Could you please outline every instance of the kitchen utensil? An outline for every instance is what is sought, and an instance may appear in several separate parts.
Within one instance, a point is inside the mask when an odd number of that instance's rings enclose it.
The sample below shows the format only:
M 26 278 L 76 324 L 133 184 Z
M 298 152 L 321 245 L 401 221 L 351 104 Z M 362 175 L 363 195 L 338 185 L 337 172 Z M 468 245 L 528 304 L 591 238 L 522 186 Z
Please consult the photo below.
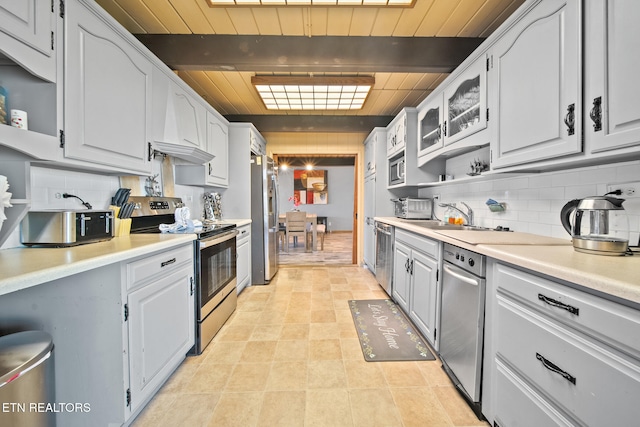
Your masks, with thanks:
M 123 219 L 130 218 L 132 214 L 135 207 L 135 203 L 125 203 L 121 206 L 118 218 Z
M 127 188 L 119 188 L 112 199 L 112 205 L 117 206 L 121 206 L 125 203 L 127 202 L 129 195 L 131 190 Z
M 595 196 L 582 199 L 574 199 L 567 203 L 561 210 L 561 221 L 563 226 L 572 237 L 574 249 L 579 252 L 603 255 L 623 255 L 628 251 L 629 229 L 628 219 L 622 206 L 624 199 L 606 196 Z

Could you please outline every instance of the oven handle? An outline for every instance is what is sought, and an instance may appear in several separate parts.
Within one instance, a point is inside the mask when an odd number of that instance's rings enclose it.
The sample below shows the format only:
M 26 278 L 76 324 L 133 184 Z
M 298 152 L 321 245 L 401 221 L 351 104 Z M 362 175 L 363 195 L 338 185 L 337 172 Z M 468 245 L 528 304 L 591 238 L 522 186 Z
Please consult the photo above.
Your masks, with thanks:
M 208 247 L 216 245 L 224 242 L 236 237 L 238 234 L 238 230 L 231 230 L 233 231 L 226 232 L 212 237 L 204 240 L 199 240 L 199 245 L 200 249 L 204 249 Z

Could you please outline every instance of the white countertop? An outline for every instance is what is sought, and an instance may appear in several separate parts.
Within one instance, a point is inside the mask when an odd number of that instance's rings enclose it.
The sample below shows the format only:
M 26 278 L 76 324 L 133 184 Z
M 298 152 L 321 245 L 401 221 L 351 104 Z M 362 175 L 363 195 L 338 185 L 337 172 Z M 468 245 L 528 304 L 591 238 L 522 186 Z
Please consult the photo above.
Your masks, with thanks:
M 113 263 L 119 262 L 158 251 L 172 248 L 195 240 L 196 234 L 135 234 L 127 236 L 115 237 L 109 241 L 88 244 L 65 248 L 33 248 L 23 247 L 0 250 L 0 295 L 16 291 Z
M 449 230 L 440 232 L 417 225 L 409 220 L 390 217 L 376 217 L 375 220 L 486 255 L 499 260 L 590 289 L 637 305 L 640 304 L 640 254 L 633 256 L 604 256 L 581 253 L 574 250 L 569 237 L 565 240 L 517 232 L 467 231 Z M 470 240 L 477 243 L 468 243 L 462 240 L 468 233 L 472 233 Z

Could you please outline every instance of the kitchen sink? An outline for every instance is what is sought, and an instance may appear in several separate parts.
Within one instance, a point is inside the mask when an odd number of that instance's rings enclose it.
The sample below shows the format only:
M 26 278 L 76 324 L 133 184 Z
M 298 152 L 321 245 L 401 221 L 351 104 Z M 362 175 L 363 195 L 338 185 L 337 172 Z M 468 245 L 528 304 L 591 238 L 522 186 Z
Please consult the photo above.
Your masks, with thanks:
M 425 228 L 436 230 L 454 230 L 477 231 L 493 231 L 493 229 L 485 227 L 470 225 L 451 224 L 436 220 L 404 220 L 408 223 Z

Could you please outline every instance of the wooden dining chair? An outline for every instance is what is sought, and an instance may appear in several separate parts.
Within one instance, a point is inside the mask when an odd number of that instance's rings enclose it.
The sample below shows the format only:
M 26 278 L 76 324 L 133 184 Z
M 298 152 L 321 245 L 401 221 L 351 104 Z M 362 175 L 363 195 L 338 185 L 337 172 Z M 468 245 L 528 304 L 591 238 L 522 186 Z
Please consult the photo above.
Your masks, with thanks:
M 289 250 L 289 245 L 290 237 L 294 237 L 294 248 L 298 237 L 304 238 L 304 246 L 306 251 L 307 245 L 306 222 L 306 217 L 307 213 L 303 211 L 291 211 L 286 213 L 286 232 L 285 230 L 286 238 L 285 236 L 286 242 L 285 246 L 287 253 Z
M 326 226 L 323 224 L 317 224 L 316 227 L 317 238 L 320 242 L 321 246 L 321 250 L 324 250 L 324 239 L 326 230 Z M 307 230 L 307 242 L 309 246 L 313 245 L 313 239 L 312 241 L 313 232 L 312 228 L 311 228 Z

